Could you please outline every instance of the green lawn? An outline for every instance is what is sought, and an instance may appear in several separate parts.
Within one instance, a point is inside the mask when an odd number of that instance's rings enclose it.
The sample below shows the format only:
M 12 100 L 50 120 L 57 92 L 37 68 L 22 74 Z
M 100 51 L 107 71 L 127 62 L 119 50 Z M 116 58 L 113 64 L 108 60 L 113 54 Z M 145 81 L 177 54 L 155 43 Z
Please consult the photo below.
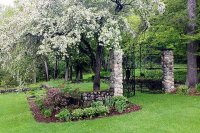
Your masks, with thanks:
M 12 94 L 0 95 L 0 133 L 74 133 L 72 132 L 79 133 L 92 133 L 96 132 L 105 133 L 161 133 L 199 133 L 200 129 L 200 97 L 195 97 L 175 95 L 153 94 L 139 94 L 129 99 L 133 102 L 142 105 L 142 110 L 138 112 L 134 112 L 126 115 L 110 117 L 111 118 L 102 118 L 100 119 L 75 122 L 61 123 L 53 123 L 49 124 L 41 123 L 37 123 L 33 118 L 29 109 L 25 94 Z
M 67 84 L 73 89 L 78 89 L 82 92 L 91 91 L 93 91 L 93 83 L 91 81 L 89 82 L 73 83 Z M 50 86 L 57 88 L 63 88 L 64 83 L 67 83 L 62 79 L 58 79 L 60 80 L 52 80 L 48 82 L 44 82 L 44 84 L 48 84 Z M 109 89 L 109 85 L 107 83 L 103 83 L 102 81 L 101 86 L 101 90 L 104 90 Z

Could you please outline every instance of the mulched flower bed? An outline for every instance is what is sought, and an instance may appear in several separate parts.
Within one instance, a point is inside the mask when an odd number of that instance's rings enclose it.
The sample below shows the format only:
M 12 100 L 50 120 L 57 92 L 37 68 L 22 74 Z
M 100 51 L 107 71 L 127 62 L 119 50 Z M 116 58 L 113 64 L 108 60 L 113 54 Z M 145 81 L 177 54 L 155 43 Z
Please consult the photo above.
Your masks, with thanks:
M 30 110 L 31 110 L 34 117 L 37 122 L 51 123 L 52 122 L 64 122 L 55 117 L 55 114 L 58 112 L 53 112 L 52 116 L 48 118 L 44 117 L 41 112 L 39 108 L 35 102 L 34 100 L 29 100 Z M 100 118 L 113 116 L 118 115 L 126 114 L 132 112 L 138 111 L 142 108 L 140 106 L 130 103 L 129 102 L 129 107 L 122 113 L 120 113 L 114 110 L 115 109 L 110 110 L 110 113 L 105 116 L 100 116 L 92 118 L 93 119 L 95 119 Z M 89 120 L 89 118 L 84 119 L 87 120 Z M 72 121 L 76 121 L 78 120 L 74 120 Z

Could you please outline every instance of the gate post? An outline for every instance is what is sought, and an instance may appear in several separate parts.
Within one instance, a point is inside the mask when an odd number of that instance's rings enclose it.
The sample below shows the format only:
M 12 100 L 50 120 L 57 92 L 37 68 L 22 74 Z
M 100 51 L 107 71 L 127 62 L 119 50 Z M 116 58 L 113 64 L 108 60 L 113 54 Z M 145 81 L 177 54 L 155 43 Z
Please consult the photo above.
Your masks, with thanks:
M 162 81 L 163 89 L 164 89 L 166 93 L 174 93 L 176 90 L 174 86 L 174 59 L 173 50 L 171 49 L 163 49 L 162 54 L 162 66 L 163 76 Z
M 114 90 L 114 96 L 122 96 L 123 94 L 123 70 L 122 66 L 123 58 L 123 51 L 120 49 L 112 49 L 110 52 L 110 59 L 111 57 L 110 61 L 111 75 L 110 80 L 111 84 L 110 82 L 110 88 Z

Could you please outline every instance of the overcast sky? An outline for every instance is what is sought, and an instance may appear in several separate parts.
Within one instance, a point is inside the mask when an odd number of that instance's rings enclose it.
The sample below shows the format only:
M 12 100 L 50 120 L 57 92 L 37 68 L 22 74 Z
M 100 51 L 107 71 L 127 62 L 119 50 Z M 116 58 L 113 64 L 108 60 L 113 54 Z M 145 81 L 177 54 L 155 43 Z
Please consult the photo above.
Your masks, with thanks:
M 14 2 L 14 0 L 0 0 L 0 4 L 4 5 L 8 5 L 12 6 Z

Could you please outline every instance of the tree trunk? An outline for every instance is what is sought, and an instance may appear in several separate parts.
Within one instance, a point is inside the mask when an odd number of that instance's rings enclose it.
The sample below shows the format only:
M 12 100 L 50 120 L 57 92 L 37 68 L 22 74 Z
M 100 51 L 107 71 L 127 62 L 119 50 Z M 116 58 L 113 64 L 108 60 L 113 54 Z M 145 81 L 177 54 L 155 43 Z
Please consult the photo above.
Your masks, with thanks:
M 187 49 L 187 82 L 189 89 L 188 93 L 195 93 L 196 89 L 195 88 L 197 83 L 198 83 L 197 66 L 197 55 L 196 57 L 197 51 L 197 45 L 194 41 L 190 41 L 188 44 Z M 188 35 L 192 35 L 195 34 L 196 22 L 195 24 L 196 18 L 196 0 L 188 0 L 188 13 L 189 21 L 187 31 Z
M 32 77 L 33 76 L 32 82 L 34 85 L 37 81 L 37 75 L 36 68 L 37 70 L 35 63 L 35 62 L 34 60 L 32 66 L 33 64 L 33 73 Z
M 80 68 L 80 79 L 82 82 L 83 78 L 83 67 L 81 63 Z
M 67 57 L 65 59 L 66 64 L 65 73 L 65 81 L 69 81 L 68 80 L 69 72 L 68 74 L 69 70 L 69 63 Z
M 101 66 L 102 56 L 101 58 L 102 55 L 103 47 L 99 45 L 98 44 L 96 51 L 96 66 L 94 79 L 93 84 L 93 90 L 95 91 L 99 91 L 100 89 L 100 76 Z
M 200 72 L 200 51 L 199 47 L 200 45 L 200 41 L 198 41 L 198 48 L 197 61 L 198 75 Z
M 49 73 L 48 64 L 46 59 L 44 59 L 44 65 L 45 69 L 46 81 L 49 81 Z
M 58 79 L 58 57 L 56 55 L 56 60 L 54 68 L 54 80 L 57 79 Z
M 35 84 L 37 81 L 37 75 L 35 70 L 33 73 L 33 82 L 31 83 Z
M 200 56 L 198 54 L 197 61 L 198 73 L 200 72 Z
M 90 58 L 91 62 L 91 67 L 93 72 L 95 73 L 96 65 L 95 54 L 92 52 L 93 50 L 89 43 L 86 39 L 84 39 L 83 35 L 81 38 L 81 42 L 83 42 L 83 43 L 86 47 L 87 48 L 80 47 L 80 51 L 83 53 L 84 53 Z
M 91 67 L 93 72 L 95 73 L 96 69 L 96 60 L 91 59 Z
M 105 71 L 108 71 L 108 61 L 109 63 L 108 58 L 107 56 L 105 59 L 104 57 L 104 61 L 103 66 Z
M 78 61 L 76 64 L 77 64 L 76 67 L 76 80 L 78 83 L 79 79 L 79 73 L 80 69 Z
M 71 63 L 70 68 L 70 72 L 69 77 L 72 82 L 73 76 L 73 67 Z

